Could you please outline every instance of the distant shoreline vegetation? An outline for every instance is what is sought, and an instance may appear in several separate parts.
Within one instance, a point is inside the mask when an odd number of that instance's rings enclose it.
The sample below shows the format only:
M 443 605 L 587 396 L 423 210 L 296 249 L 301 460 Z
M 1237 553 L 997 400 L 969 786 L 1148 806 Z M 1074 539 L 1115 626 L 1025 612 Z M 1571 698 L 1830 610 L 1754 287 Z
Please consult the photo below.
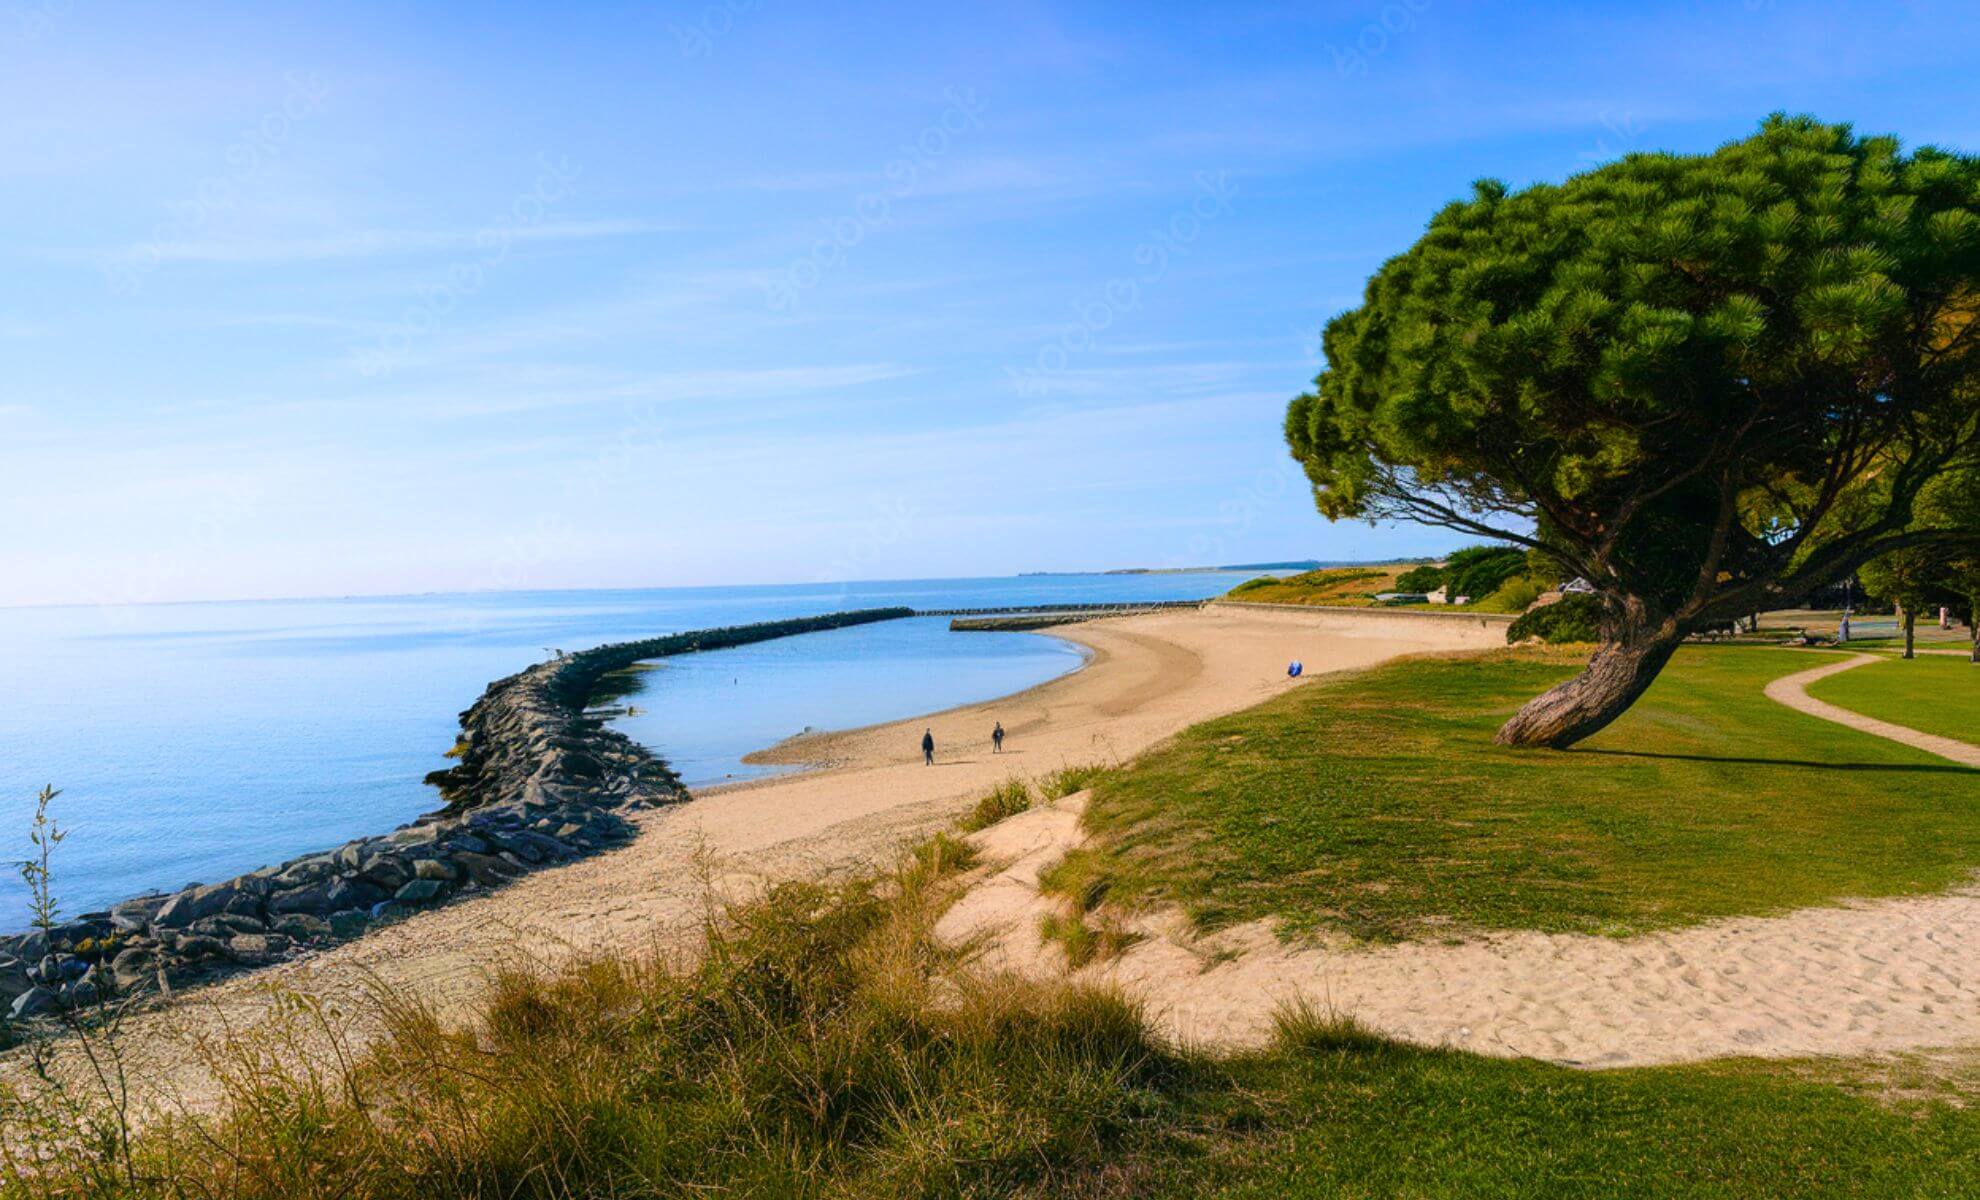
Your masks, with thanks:
M 1254 571 L 1300 571 L 1360 567 L 1381 567 L 1422 563 L 1434 561 L 1431 557 L 1418 556 L 1379 560 L 1304 560 L 1212 566 L 1153 568 L 1120 568 L 1102 571 L 1043 571 L 1021 572 L 1016 578 L 1044 578 L 1092 575 L 1114 576 L 1215 574 Z

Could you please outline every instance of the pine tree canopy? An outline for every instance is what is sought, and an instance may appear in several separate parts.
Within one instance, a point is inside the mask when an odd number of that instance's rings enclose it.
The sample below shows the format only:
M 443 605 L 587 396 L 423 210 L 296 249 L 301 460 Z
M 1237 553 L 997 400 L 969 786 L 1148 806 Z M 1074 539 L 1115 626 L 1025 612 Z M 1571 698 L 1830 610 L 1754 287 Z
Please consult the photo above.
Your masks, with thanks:
M 1285 432 L 1327 518 L 1402 518 L 1534 546 L 1647 617 L 1671 617 L 1681 632 L 1798 597 L 1894 547 L 1980 539 L 1980 530 L 1914 521 L 1915 500 L 1931 479 L 1980 464 L 1980 160 L 1799 117 L 1773 116 L 1752 136 L 1704 155 L 1636 154 L 1567 180 L 1514 191 L 1488 180 L 1435 215 L 1420 240 L 1373 275 L 1361 306 L 1333 318 L 1324 333 L 1327 368 L 1289 410 Z

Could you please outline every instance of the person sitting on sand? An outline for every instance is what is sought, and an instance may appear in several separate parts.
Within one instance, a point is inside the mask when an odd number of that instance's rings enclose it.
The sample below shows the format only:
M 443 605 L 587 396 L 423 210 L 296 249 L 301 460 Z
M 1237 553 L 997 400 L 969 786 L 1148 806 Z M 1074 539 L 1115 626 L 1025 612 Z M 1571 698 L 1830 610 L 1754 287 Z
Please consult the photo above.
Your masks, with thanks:
M 993 744 L 995 753 L 1001 753 L 1005 736 L 1005 732 L 999 720 L 994 728 L 992 736 Z
M 925 765 L 932 766 L 935 752 L 935 744 L 931 729 L 925 730 L 921 745 L 924 756 Z

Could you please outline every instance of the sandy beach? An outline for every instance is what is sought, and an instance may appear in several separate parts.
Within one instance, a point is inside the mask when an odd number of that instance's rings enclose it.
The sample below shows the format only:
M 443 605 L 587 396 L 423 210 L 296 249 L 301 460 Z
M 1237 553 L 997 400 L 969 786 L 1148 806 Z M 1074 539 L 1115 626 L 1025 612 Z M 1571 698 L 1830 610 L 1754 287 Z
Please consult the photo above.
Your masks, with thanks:
M 377 1017 L 365 994 L 381 986 L 451 1016 L 467 1010 L 493 969 L 516 963 L 550 964 L 605 949 L 676 953 L 692 948 L 711 901 L 746 895 L 765 883 L 883 865 L 906 842 L 948 824 L 995 784 L 1073 765 L 1121 762 L 1195 723 L 1259 703 L 1288 688 L 1287 660 L 1303 659 L 1308 676 L 1366 667 L 1403 654 L 1481 649 L 1502 638 L 1498 626 L 1219 606 L 1093 622 L 1055 631 L 1089 651 L 1086 668 L 1016 696 L 871 728 L 803 736 L 755 756 L 809 771 L 710 791 L 681 806 L 645 814 L 632 844 L 406 920 L 309 959 L 200 989 L 132 1021 L 125 1034 L 142 1102 L 208 1106 L 218 1094 L 196 1047 L 226 1034 L 290 1036 L 271 1016 L 281 995 L 302 994 L 327 1002 L 328 1026 L 348 1043 L 362 1043 Z M 1591 1066 L 1656 1063 L 1739 1055 L 1877 1054 L 1980 1043 L 1980 892 L 1969 887 L 1934 896 L 1814 908 L 1772 918 L 1727 920 L 1632 940 L 1512 932 L 1446 944 L 1367 947 L 1283 943 L 1264 925 L 1199 937 L 1173 912 L 1138 917 L 1144 939 L 1121 958 L 1087 973 L 1127 988 L 1174 1037 L 1229 1049 L 1262 1042 L 1279 1005 L 1296 1000 L 1351 1014 L 1375 1028 L 1414 1041 Z M 989 862 L 942 925 L 945 935 L 981 946 L 989 963 L 1051 976 L 1065 972 L 1057 950 L 1038 944 L 1037 917 L 1055 903 L 1036 894 L 1036 873 L 1080 841 L 1079 796 L 1023 814 L 977 835 Z M 921 763 L 918 740 L 928 727 L 938 742 L 936 766 Z M 992 754 L 987 733 L 1000 720 L 1010 736 L 1004 754 Z M 281 1051 L 305 1053 L 328 1044 L 318 1030 Z
M 464 1011 L 494 969 L 518 962 L 552 963 L 605 949 L 674 951 L 691 946 L 712 897 L 743 895 L 766 881 L 826 874 L 883 864 L 903 843 L 951 821 L 983 793 L 1011 776 L 1035 777 L 1067 765 L 1122 761 L 1194 723 L 1256 704 L 1295 684 L 1285 676 L 1288 660 L 1302 659 L 1308 675 L 1366 667 L 1402 654 L 1481 647 L 1503 637 L 1496 626 L 1433 619 L 1342 624 L 1318 614 L 1215 607 L 1076 624 L 1055 631 L 1091 655 L 1084 669 L 1016 696 L 871 728 L 810 736 L 765 750 L 762 760 L 823 766 L 798 774 L 708 791 L 689 803 L 644 815 L 638 838 L 622 849 L 530 876 L 495 892 L 411 917 L 319 955 L 193 991 L 127 1023 L 130 1071 L 145 1101 L 205 1106 L 217 1094 L 196 1047 L 216 1037 L 265 1030 L 277 997 L 294 992 L 328 1001 L 332 1029 L 361 1042 L 373 1017 L 365 995 L 379 986 L 416 998 L 444 1014 Z M 924 767 L 918 747 L 923 728 L 934 730 L 938 764 Z M 999 720 L 1010 735 L 1003 755 L 992 754 L 988 734 Z

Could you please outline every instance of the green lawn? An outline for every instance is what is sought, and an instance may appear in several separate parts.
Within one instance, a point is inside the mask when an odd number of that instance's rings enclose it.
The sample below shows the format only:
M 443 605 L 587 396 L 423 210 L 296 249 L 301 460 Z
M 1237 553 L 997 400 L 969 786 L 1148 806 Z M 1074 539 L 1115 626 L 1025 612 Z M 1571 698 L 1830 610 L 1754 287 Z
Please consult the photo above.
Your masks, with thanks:
M 1641 703 L 1605 733 L 1569 752 L 1509 750 L 1491 744 L 1492 731 L 1520 704 L 1576 669 L 1565 651 L 1511 650 L 1478 657 L 1409 659 L 1364 673 L 1315 681 L 1260 707 L 1193 728 L 1100 783 L 1087 814 L 1095 843 L 1069 859 L 1053 880 L 1090 904 L 1179 902 L 1205 926 L 1277 915 L 1293 934 L 1331 928 L 1374 940 L 1453 935 L 1469 929 L 1522 928 L 1624 935 L 1729 915 L 1774 912 L 1846 897 L 1937 891 L 1980 865 L 1980 773 L 1794 712 L 1763 698 L 1764 683 L 1822 660 L 1766 647 L 1704 646 L 1685 648 Z
M 1855 712 L 1935 734 L 1980 744 L 1980 668 L 1963 658 L 1940 655 L 1924 655 L 1912 660 L 1898 659 L 1864 666 L 1821 680 L 1807 689 L 1810 695 Z
M 1779 1067 L 1746 1064 L 1591 1072 L 1321 1035 L 1233 1067 L 1234 1088 L 1210 1097 L 1210 1111 L 1231 1112 L 1236 1095 L 1255 1104 L 1260 1132 L 1250 1138 L 1218 1137 L 1196 1158 L 1169 1157 L 1137 1195 L 1259 1200 L 1305 1197 L 1886 1197 L 1980 1196 L 1980 1111 L 1933 1103 L 1899 1111 L 1837 1087 L 1786 1079 Z

